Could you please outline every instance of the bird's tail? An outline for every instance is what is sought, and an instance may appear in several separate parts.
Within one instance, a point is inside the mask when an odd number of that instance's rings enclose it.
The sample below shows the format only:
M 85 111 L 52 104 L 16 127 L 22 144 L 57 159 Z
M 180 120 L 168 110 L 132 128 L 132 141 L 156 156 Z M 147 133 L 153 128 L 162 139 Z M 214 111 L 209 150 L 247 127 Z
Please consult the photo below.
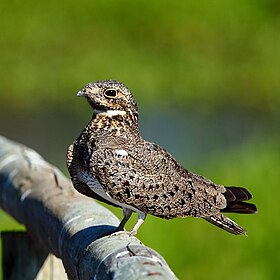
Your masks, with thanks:
M 226 187 L 226 191 L 227 192 L 223 193 L 225 197 L 227 202 L 227 206 L 223 209 L 221 209 L 221 212 L 234 213 L 248 214 L 252 214 L 257 213 L 257 209 L 255 205 L 250 203 L 244 202 L 252 198 L 252 196 L 249 191 L 244 188 L 240 187 Z M 237 235 L 241 234 L 246 235 L 246 230 L 241 227 L 233 221 L 221 213 L 208 217 L 204 217 L 204 219 L 213 224 L 229 232 Z
M 245 201 L 249 200 L 253 197 L 252 196 L 249 191 L 244 188 L 240 187 L 226 187 L 226 192 L 224 193 L 225 199 L 226 197 L 227 204 L 226 208 L 225 208 L 221 210 L 222 212 L 246 214 L 252 214 L 257 213 L 257 209 L 255 205 L 250 203 L 244 202 Z
M 208 217 L 204 217 L 205 220 L 227 231 L 233 234 L 238 235 L 242 234 L 243 235 L 247 235 L 247 231 L 241 227 L 236 223 L 221 213 L 218 214 L 213 216 Z

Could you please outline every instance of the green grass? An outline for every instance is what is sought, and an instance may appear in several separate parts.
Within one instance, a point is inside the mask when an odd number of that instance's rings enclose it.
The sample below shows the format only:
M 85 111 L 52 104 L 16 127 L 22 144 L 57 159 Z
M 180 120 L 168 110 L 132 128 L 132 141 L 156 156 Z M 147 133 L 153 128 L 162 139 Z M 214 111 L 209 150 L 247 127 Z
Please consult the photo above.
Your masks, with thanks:
M 238 104 L 246 107 L 263 109 L 269 107 L 277 108 L 280 100 L 278 93 L 280 89 L 279 75 L 280 63 L 279 51 L 280 39 L 279 35 L 280 23 L 278 12 L 279 8 L 275 1 L 258 0 L 212 1 L 203 0 L 197 1 L 131 1 L 127 0 L 117 1 L 49 1 L 45 3 L 32 0 L 23 2 L 18 0 L 10 1 L 4 0 L 1 4 L 0 21 L 1 33 L 0 42 L 1 46 L 0 69 L 1 82 L 0 87 L 0 103 L 32 109 L 45 104 L 70 102 L 73 93 L 85 83 L 96 79 L 112 78 L 124 81 L 135 91 L 141 92 L 140 99 L 156 105 L 158 101 L 169 104 L 171 99 L 176 104 L 206 104 L 213 103 L 213 106 L 228 104 Z

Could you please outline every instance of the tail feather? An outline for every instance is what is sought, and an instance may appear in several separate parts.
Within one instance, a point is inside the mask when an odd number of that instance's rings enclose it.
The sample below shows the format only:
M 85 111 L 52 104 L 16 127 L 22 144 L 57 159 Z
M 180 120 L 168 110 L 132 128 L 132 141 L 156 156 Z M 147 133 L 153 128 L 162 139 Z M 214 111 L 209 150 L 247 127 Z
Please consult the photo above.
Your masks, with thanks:
M 257 213 L 257 209 L 255 205 L 250 203 L 244 202 L 252 198 L 252 196 L 250 192 L 244 188 L 240 187 L 226 187 L 226 191 L 224 195 L 227 201 L 227 206 L 223 209 L 220 211 L 225 212 L 229 212 L 245 214 L 252 214 Z
M 251 199 L 252 197 L 251 193 L 247 190 L 245 188 L 239 187 L 226 187 L 226 191 L 224 194 L 225 197 L 228 202 L 241 201 L 246 201 Z
M 242 202 L 243 201 L 239 202 L 229 202 L 226 207 L 227 208 L 222 209 L 221 212 L 233 213 L 246 214 L 252 214 L 257 213 L 257 209 L 255 205 L 250 203 Z
M 249 191 L 244 188 L 240 187 L 226 187 L 226 192 L 222 194 L 225 196 L 227 203 L 226 207 L 220 210 L 223 212 L 229 212 L 245 214 L 252 214 L 257 212 L 257 209 L 255 205 L 250 203 L 244 202 L 252 198 L 252 196 Z M 247 231 L 230 219 L 221 213 L 219 213 L 212 216 L 206 217 L 202 217 L 207 221 L 233 234 L 238 235 L 247 235 Z
M 241 227 L 236 223 L 227 217 L 222 214 L 216 214 L 218 215 L 208 217 L 204 217 L 205 220 L 227 231 L 233 234 L 238 235 L 247 235 L 247 231 Z

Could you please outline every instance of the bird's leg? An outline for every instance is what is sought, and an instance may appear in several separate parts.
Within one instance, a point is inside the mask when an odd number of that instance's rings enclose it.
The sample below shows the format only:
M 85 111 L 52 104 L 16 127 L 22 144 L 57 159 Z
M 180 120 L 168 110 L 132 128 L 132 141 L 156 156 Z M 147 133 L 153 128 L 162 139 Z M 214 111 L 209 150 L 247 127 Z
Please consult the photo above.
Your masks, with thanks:
M 123 214 L 124 216 L 122 220 L 117 228 L 115 232 L 122 231 L 124 231 L 124 227 L 127 221 L 128 221 L 132 214 L 132 210 L 127 208 L 123 208 Z
M 140 227 L 144 221 L 146 217 L 146 213 L 142 212 L 139 211 L 138 214 L 138 220 L 136 224 L 134 226 L 131 232 L 130 231 L 130 236 L 132 236 L 136 235 L 137 232 Z

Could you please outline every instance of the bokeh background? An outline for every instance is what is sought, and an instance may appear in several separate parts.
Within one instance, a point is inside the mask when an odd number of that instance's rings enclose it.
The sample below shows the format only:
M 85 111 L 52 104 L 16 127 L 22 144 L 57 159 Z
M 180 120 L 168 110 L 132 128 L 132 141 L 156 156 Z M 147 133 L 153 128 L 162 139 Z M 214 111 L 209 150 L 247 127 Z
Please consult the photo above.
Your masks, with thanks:
M 143 242 L 163 255 L 179 279 L 278 279 L 280 274 L 280 243 L 279 200 L 280 194 L 279 177 L 280 151 L 279 147 L 280 95 L 280 5 L 278 0 L 219 0 L 177 1 L 155 0 L 148 1 L 112 0 L 64 1 L 0 0 L 0 133 L 35 149 L 48 160 L 66 172 L 65 153 L 67 147 L 78 135 L 91 116 L 91 110 L 84 99 L 75 98 L 75 93 L 86 83 L 100 79 L 116 79 L 124 82 L 132 91 L 138 103 L 140 112 L 140 128 L 144 138 L 162 145 L 190 170 L 203 175 L 220 184 L 246 186 L 254 195 L 253 201 L 258 205 L 259 211 L 257 215 L 246 216 L 230 215 L 248 230 L 249 237 L 233 236 L 199 219 L 190 218 L 167 221 L 149 216 L 137 235 Z M 23 229 L 19 224 L 0 211 L 0 230 Z M 121 218 L 121 210 L 112 210 Z M 135 222 L 135 215 L 128 228 Z

